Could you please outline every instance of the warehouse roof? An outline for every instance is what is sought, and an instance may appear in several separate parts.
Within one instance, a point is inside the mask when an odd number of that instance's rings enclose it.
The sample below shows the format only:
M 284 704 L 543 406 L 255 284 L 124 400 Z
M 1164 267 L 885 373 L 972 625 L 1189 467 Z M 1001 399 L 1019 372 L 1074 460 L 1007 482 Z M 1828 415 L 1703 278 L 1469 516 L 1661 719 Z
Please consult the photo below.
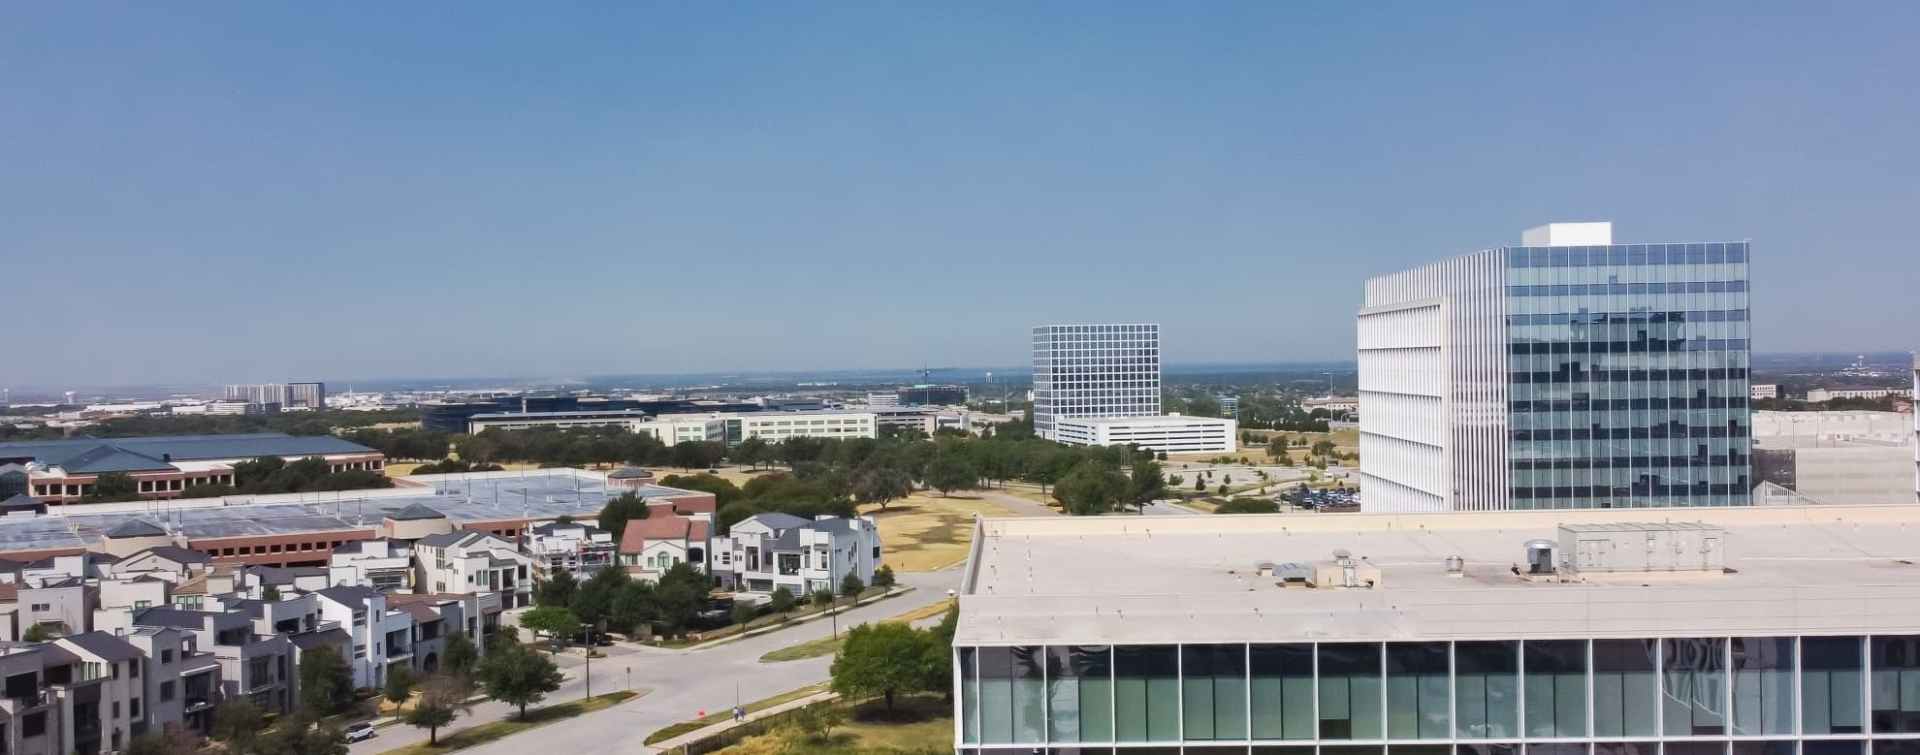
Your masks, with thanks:
M 466 523 L 518 519 L 546 520 L 568 515 L 583 518 L 596 514 L 610 497 L 630 491 L 619 489 L 609 492 L 597 475 L 566 469 L 505 473 L 408 476 L 407 481 L 428 486 L 424 488 L 342 492 L 309 497 L 307 503 L 221 503 L 217 501 L 151 502 L 148 517 L 187 537 L 190 542 L 218 538 L 352 531 L 373 532 L 387 515 L 417 503 L 444 514 L 456 527 Z M 89 513 L 86 505 L 53 506 L 49 516 L 0 518 L 0 552 L 83 548 L 129 518 L 123 508 L 111 508 L 115 513 Z M 644 498 L 695 496 L 710 498 L 710 494 L 645 484 L 632 492 Z
M 965 579 L 957 640 L 966 644 L 1108 643 L 1596 637 L 1909 631 L 1920 622 L 1920 505 L 1602 510 L 1428 514 L 1308 514 L 980 519 Z M 1528 541 L 1556 538 L 1563 523 L 1582 533 L 1604 533 L 1626 522 L 1674 524 L 1691 534 L 1723 529 L 1723 568 L 1536 577 L 1526 573 Z M 1345 589 L 1288 586 L 1281 567 L 1291 564 L 1328 564 L 1344 549 L 1360 571 L 1377 574 L 1375 585 Z M 1449 557 L 1463 561 L 1457 573 L 1449 574 Z

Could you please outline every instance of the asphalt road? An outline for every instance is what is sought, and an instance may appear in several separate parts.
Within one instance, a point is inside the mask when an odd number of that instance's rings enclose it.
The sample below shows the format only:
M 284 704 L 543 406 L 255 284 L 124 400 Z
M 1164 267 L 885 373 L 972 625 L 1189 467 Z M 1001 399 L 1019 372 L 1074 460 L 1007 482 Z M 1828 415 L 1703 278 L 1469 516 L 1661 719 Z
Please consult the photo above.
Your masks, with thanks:
M 750 702 L 828 679 L 831 656 L 780 663 L 760 664 L 759 657 L 768 651 L 828 636 L 833 630 L 833 621 L 819 620 L 760 636 L 696 650 L 670 650 L 623 644 L 605 649 L 609 657 L 591 662 L 595 693 L 629 688 L 648 691 L 641 698 L 464 751 L 473 755 L 528 755 L 532 753 L 577 753 L 654 752 L 642 742 L 652 732 L 705 711 L 709 717 L 724 716 L 736 700 Z M 946 599 L 948 590 L 958 588 L 961 572 L 957 566 L 940 572 L 899 574 L 898 582 L 918 588 L 901 596 L 877 602 L 840 615 L 838 625 L 843 632 L 849 625 L 884 619 Z M 425 730 L 399 725 L 383 729 L 373 739 L 350 746 L 351 755 L 372 755 L 428 739 Z M 569 679 L 542 704 L 583 698 L 585 691 L 584 658 L 567 654 L 556 659 Z M 479 704 L 442 733 L 509 716 L 515 709 L 490 701 Z

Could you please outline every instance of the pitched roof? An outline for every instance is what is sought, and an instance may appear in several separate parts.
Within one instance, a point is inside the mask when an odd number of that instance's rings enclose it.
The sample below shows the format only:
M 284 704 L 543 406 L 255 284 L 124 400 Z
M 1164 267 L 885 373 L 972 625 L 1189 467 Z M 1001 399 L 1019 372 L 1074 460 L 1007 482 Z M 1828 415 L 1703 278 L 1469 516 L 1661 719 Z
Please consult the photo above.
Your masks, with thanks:
M 568 522 L 552 521 L 532 527 L 533 532 L 544 535 L 550 535 L 558 530 L 567 529 L 581 529 L 585 534 L 590 535 L 604 531 L 591 523 L 578 520 Z
M 45 504 L 25 493 L 19 493 L 0 502 L 0 510 L 11 511 L 31 509 L 44 512 Z
M 117 662 L 138 659 L 141 655 L 138 649 L 125 641 L 103 631 L 92 631 L 68 636 L 61 638 L 109 662 Z
M 811 521 L 797 516 L 781 513 L 759 513 L 744 520 L 758 522 L 774 530 L 785 530 L 806 525 Z
M 308 650 L 323 646 L 344 645 L 350 641 L 350 635 L 342 629 L 336 628 L 318 632 L 308 632 L 293 635 L 289 638 L 294 645 L 304 650 Z
M 334 436 L 293 436 L 281 433 L 245 433 L 102 439 L 92 438 L 0 443 L 0 458 L 31 458 L 42 463 L 78 472 L 123 471 L 167 468 L 166 460 L 244 459 L 270 456 L 299 457 L 320 455 L 377 453 L 374 449 Z
M 652 472 L 646 469 L 638 467 L 626 466 L 607 474 L 608 479 L 648 479 L 654 476 Z
M 350 585 L 339 585 L 318 590 L 317 593 L 335 602 L 350 606 L 360 605 L 366 600 L 383 596 L 381 592 L 364 586 Z
M 155 607 L 136 612 L 133 619 L 135 624 L 193 629 L 203 628 L 205 617 L 214 612 L 186 610 L 162 607 Z
M 167 532 L 157 525 L 142 519 L 131 518 L 108 530 L 104 535 L 109 538 L 142 537 L 166 536 Z
M 5 603 L 16 602 L 19 588 L 19 585 L 15 583 L 0 583 L 0 603 Z
M 645 519 L 630 520 L 622 534 L 619 551 L 624 554 L 641 554 L 649 541 L 670 540 L 678 541 L 683 540 L 702 542 L 708 539 L 710 530 L 708 522 L 665 512 L 656 512 Z
M 464 531 L 455 531 L 447 533 L 439 533 L 420 538 L 416 543 L 430 547 L 446 547 L 457 543 L 476 533 Z
M 208 577 L 204 574 L 200 574 L 179 584 L 173 591 L 173 595 L 203 595 L 207 594 Z
M 416 622 L 422 623 L 443 620 L 440 612 L 430 605 L 423 603 L 408 603 L 400 607 L 412 616 Z
M 397 521 L 426 520 L 424 519 L 446 518 L 443 513 L 420 503 L 413 503 L 397 511 L 388 513 L 385 518 Z

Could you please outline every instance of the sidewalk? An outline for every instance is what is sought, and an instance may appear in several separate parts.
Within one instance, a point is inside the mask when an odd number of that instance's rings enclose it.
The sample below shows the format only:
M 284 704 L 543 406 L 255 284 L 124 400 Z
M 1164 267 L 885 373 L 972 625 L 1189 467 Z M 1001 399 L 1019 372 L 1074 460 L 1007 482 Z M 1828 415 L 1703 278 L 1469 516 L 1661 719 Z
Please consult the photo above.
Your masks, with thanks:
M 738 726 L 801 707 L 838 698 L 838 693 L 828 691 L 790 701 L 747 714 L 745 721 L 737 722 L 732 720 L 730 715 L 726 720 L 650 746 L 661 752 L 671 752 L 675 749 L 730 730 Z

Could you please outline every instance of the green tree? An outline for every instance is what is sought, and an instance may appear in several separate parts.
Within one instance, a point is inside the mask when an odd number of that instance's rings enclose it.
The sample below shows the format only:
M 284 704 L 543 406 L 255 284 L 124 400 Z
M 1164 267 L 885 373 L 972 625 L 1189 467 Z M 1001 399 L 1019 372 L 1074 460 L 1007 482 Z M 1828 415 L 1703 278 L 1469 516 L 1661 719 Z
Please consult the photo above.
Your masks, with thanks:
M 1235 498 L 1217 506 L 1214 513 L 1223 514 L 1274 513 L 1278 511 L 1278 506 L 1271 500 L 1252 498 Z
M 715 497 L 717 507 L 724 507 L 742 498 L 743 494 L 740 488 L 730 481 L 711 474 L 702 473 L 697 475 L 667 475 L 659 480 L 662 486 L 712 493 Z
M 608 501 L 599 514 L 597 520 L 598 527 L 611 533 L 616 543 L 620 540 L 629 521 L 648 518 L 649 512 L 645 500 L 629 492 Z
M 537 633 L 545 633 L 552 643 L 555 652 L 565 645 L 565 641 L 581 630 L 581 623 L 570 609 L 552 606 L 541 606 L 524 612 L 519 619 L 519 625 Z
M 881 565 L 874 570 L 872 577 L 873 586 L 877 587 L 890 588 L 895 584 L 896 580 L 893 571 L 889 566 Z
M 846 715 L 842 706 L 834 702 L 830 701 L 805 706 L 794 711 L 790 720 L 806 738 L 814 742 L 829 742 L 833 729 L 845 723 Z
M 1167 497 L 1166 481 L 1160 464 L 1147 457 L 1135 461 L 1130 469 L 1128 502 L 1137 507 L 1147 506 L 1155 500 Z
M 268 602 L 278 602 L 282 600 L 282 596 L 276 585 L 268 584 L 263 587 L 261 593 L 261 600 Z
M 536 584 L 534 591 L 535 604 L 540 606 L 565 608 L 571 606 L 575 594 L 578 588 L 577 582 L 570 572 L 559 569 L 552 577 Z
M 897 693 L 927 690 L 930 681 L 939 677 L 931 667 L 934 654 L 927 650 L 932 641 L 930 633 L 896 622 L 877 622 L 855 626 L 848 632 L 844 645 L 832 663 L 830 672 L 832 689 L 848 699 L 882 696 L 888 710 L 892 711 Z
M 467 701 L 468 695 L 465 685 L 452 677 L 441 676 L 430 680 L 424 687 L 418 700 L 406 713 L 403 720 L 414 727 L 428 729 L 430 737 L 429 746 L 437 745 L 437 730 L 451 723 L 468 705 Z
M 304 709 L 326 715 L 339 711 L 352 702 L 354 693 L 352 670 L 334 647 L 321 646 L 303 652 L 298 666 L 300 703 Z
M 823 588 L 811 592 L 810 601 L 815 607 L 824 607 L 829 605 L 834 602 L 836 596 L 832 590 Z
M 883 511 L 891 500 L 908 496 L 912 490 L 912 480 L 903 469 L 885 460 L 870 459 L 851 477 L 852 493 L 855 500 L 861 503 L 878 503 Z
M 857 574 L 850 572 L 842 579 L 840 586 L 841 595 L 851 598 L 857 598 L 865 590 L 865 584 Z
M 474 642 L 463 631 L 455 630 L 446 638 L 441 665 L 448 673 L 464 676 L 471 674 L 479 658 L 478 650 Z
M 136 500 L 138 496 L 138 485 L 131 476 L 123 472 L 106 472 L 98 475 L 82 502 L 103 502 Z
M 210 735 L 215 739 L 226 743 L 231 750 L 242 752 L 248 751 L 264 726 L 264 714 L 260 708 L 244 697 L 234 697 L 221 702 L 216 709 Z
M 630 580 L 614 600 L 608 625 L 616 631 L 632 636 L 638 634 L 645 625 L 657 618 L 658 613 L 651 583 Z
M 1081 463 L 1055 486 L 1053 495 L 1068 513 L 1079 515 L 1094 515 L 1108 512 L 1127 499 L 1130 482 L 1117 471 L 1103 462 L 1090 459 Z
M 770 597 L 769 606 L 771 613 L 785 613 L 793 609 L 795 602 L 795 595 L 785 586 L 775 587 Z
M 710 591 L 707 577 L 697 569 L 684 562 L 674 565 L 661 575 L 654 589 L 654 600 L 660 625 L 670 634 L 679 634 L 708 603 Z
M 68 629 L 64 622 L 37 622 L 24 633 L 22 639 L 26 642 L 47 642 L 68 634 Z
M 347 755 L 348 749 L 343 732 L 338 726 L 318 725 L 307 712 L 301 711 L 258 736 L 251 748 L 244 751 L 249 755 Z
M 757 470 L 762 464 L 772 461 L 774 453 L 770 445 L 763 438 L 756 436 L 744 440 L 729 453 L 730 457 L 736 464 L 745 464 Z
M 1334 455 L 1336 448 L 1335 444 L 1329 440 L 1321 440 L 1313 443 L 1311 450 L 1311 454 L 1316 457 L 1326 458 Z
M 613 604 L 631 580 L 623 569 L 607 568 L 599 571 L 578 588 L 571 604 L 571 609 L 576 617 L 582 624 L 597 627 L 610 618 Z
M 412 673 L 404 666 L 394 666 L 388 673 L 382 692 L 383 698 L 396 706 L 406 702 L 412 695 L 415 683 Z
M 520 718 L 525 719 L 527 706 L 543 699 L 546 693 L 558 690 L 563 678 L 559 670 L 552 661 L 517 645 L 506 645 L 496 652 L 490 653 L 480 666 L 480 680 L 491 698 L 519 707 Z
M 946 452 L 935 455 L 929 464 L 926 474 L 926 481 L 928 485 L 941 491 L 943 497 L 954 490 L 973 489 L 977 487 L 979 482 L 979 474 L 972 462 L 957 452 Z
M 1196 475 L 1194 490 L 1197 492 L 1204 492 L 1206 488 L 1205 485 L 1205 481 L 1204 477 L 1200 475 Z

